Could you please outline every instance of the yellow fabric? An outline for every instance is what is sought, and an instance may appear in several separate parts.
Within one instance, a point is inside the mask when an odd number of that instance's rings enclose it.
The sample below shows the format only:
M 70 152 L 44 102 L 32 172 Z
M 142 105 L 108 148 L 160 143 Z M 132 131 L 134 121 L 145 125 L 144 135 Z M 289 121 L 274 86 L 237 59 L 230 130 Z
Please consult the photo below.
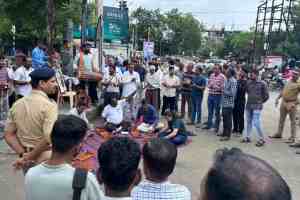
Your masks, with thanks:
M 285 87 L 284 87 L 282 95 L 284 101 L 296 101 L 298 99 L 298 95 L 300 92 L 300 83 L 296 82 L 289 81 Z
M 53 126 L 58 116 L 58 107 L 56 103 L 48 98 L 48 97 L 44 92 L 36 90 L 32 90 L 32 94 L 17 101 L 13 106 L 9 112 L 8 121 L 7 119 L 5 130 L 9 132 L 16 132 L 17 136 L 24 147 L 30 147 L 34 148 L 41 140 L 45 138 L 50 144 L 50 135 L 52 131 Z

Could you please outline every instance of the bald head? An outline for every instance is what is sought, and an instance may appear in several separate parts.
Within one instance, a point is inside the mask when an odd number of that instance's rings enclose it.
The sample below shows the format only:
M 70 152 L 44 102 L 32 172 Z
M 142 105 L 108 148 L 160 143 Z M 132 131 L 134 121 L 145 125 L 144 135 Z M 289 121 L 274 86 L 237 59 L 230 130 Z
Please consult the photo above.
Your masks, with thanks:
M 226 149 L 216 151 L 214 164 L 213 164 L 202 184 L 202 200 L 225 200 L 223 199 L 232 200 L 291 200 L 291 193 L 289 187 L 277 171 L 264 161 L 260 159 L 242 152 L 241 150 L 235 148 L 230 150 Z

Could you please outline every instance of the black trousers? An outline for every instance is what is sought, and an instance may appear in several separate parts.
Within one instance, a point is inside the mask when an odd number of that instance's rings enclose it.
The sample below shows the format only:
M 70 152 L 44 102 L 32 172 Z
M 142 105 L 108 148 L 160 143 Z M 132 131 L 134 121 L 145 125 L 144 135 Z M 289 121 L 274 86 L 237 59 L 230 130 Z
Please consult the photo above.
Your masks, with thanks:
M 91 99 L 92 103 L 97 103 L 98 101 L 97 87 L 98 83 L 93 81 L 80 81 L 81 88 L 82 87 L 87 85 L 88 87 L 88 94 Z
M 221 136 L 226 137 L 231 137 L 232 127 L 233 110 L 233 108 L 222 108 L 223 125 L 223 135 Z
M 98 103 L 98 99 L 97 88 L 97 82 L 89 82 L 88 85 L 88 92 L 91 99 L 92 103 Z
M 233 111 L 233 122 L 234 126 L 233 130 L 234 132 L 242 134 L 244 130 L 244 118 L 245 106 L 245 102 L 236 102 Z
M 11 108 L 15 102 L 16 100 L 16 95 L 14 91 L 9 97 L 9 108 Z
M 163 104 L 162 111 L 162 115 L 164 115 L 166 110 L 168 109 L 172 111 L 173 112 L 177 111 L 176 110 L 176 97 L 169 97 L 163 96 Z

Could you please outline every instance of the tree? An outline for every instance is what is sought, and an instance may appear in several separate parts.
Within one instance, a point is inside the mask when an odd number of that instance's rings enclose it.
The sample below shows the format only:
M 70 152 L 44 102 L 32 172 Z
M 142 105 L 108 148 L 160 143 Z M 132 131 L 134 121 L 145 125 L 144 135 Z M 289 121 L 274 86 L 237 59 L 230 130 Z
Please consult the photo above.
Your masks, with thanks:
M 134 20 L 138 22 L 134 27 L 136 26 L 140 50 L 142 47 L 142 41 L 148 39 L 148 35 L 150 40 L 155 42 L 155 50 L 156 54 L 160 54 L 162 52 L 165 54 L 182 54 L 184 51 L 186 55 L 192 55 L 196 53 L 199 49 L 201 45 L 201 34 L 203 27 L 198 20 L 194 18 L 191 14 L 187 14 L 181 13 L 178 9 L 174 9 L 164 14 L 161 13 L 159 9 L 155 10 L 148 10 L 140 7 L 132 13 L 131 18 L 132 22 Z M 131 36 L 133 32 L 133 27 L 131 27 Z
M 31 48 L 37 39 L 42 40 L 46 40 L 48 32 L 47 29 L 47 9 L 50 8 L 55 10 L 55 14 L 52 20 L 52 41 L 55 41 L 56 38 L 62 38 L 63 33 L 66 21 L 70 17 L 73 21 L 78 23 L 80 20 L 80 16 L 81 0 L 73 0 L 71 1 L 67 0 L 38 0 L 40 1 L 32 0 L 0 0 L 0 22 L 0 26 L 4 25 L 10 27 L 15 24 L 16 28 L 16 40 L 17 48 L 20 48 L 26 51 L 28 47 Z M 2 29 L 0 33 L 1 38 L 3 38 L 3 32 L 7 35 L 11 35 L 10 30 Z M 47 6 L 48 2 L 49 1 L 51 7 Z

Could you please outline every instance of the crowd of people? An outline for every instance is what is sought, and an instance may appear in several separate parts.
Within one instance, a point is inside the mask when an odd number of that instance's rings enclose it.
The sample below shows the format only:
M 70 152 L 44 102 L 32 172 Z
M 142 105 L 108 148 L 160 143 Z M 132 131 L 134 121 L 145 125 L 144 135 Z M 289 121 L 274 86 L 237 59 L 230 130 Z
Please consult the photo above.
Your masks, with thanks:
M 198 133 L 200 129 L 211 130 L 224 142 L 230 140 L 233 134 L 243 137 L 241 143 L 250 143 L 253 126 L 257 132 L 256 147 L 263 147 L 266 142 L 261 120 L 263 105 L 269 100 L 269 91 L 266 83 L 260 79 L 258 69 L 245 70 L 241 64 L 232 62 L 225 65 L 216 64 L 207 75 L 204 68 L 191 62 L 186 65 L 175 59 L 171 59 L 166 63 L 162 63 L 156 58 L 146 64 L 135 58 L 128 60 L 115 59 L 111 56 L 105 57 L 105 63 L 100 67 L 96 67 L 91 53 L 87 45 L 82 46 L 71 70 L 62 70 L 65 76 L 75 84 L 71 90 L 76 90 L 75 106 L 70 111 L 69 115 L 59 116 L 59 107 L 56 102 L 58 83 L 57 75 L 59 66 L 49 67 L 43 46 L 39 44 L 32 54 L 32 60 L 20 51 L 15 56 L 15 65 L 10 66 L 4 57 L 0 55 L 0 120 L 4 129 L 4 139 L 19 157 L 14 164 L 15 169 L 22 169 L 25 175 L 26 196 L 28 200 L 45 199 L 87 199 L 191 199 L 191 194 L 187 187 L 169 182 L 168 178 L 174 171 L 177 155 L 177 146 L 185 144 L 190 136 L 196 135 L 188 130 L 186 125 L 194 126 Z M 244 153 L 240 149 L 217 150 L 213 165 L 201 183 L 201 199 L 209 200 L 230 199 L 266 199 L 291 199 L 290 190 L 286 183 L 274 169 L 262 160 Z M 99 169 L 96 175 L 75 169 L 70 164 L 76 155 L 90 125 L 86 115 L 86 109 L 95 105 L 101 108 L 100 116 L 104 121 L 104 128 L 111 133 L 130 131 L 136 128 L 142 132 L 153 132 L 157 134 L 157 138 L 151 140 L 142 147 L 129 138 L 114 138 L 102 144 L 98 152 Z M 281 140 L 286 116 L 290 115 L 291 127 L 291 137 L 287 140 L 291 147 L 300 148 L 296 132 L 296 119 L 299 91 L 300 93 L 299 71 L 293 69 L 291 79 L 284 87 L 276 101 L 277 106 L 281 98 L 280 116 L 278 132 L 268 137 Z M 83 80 L 71 73 L 78 71 L 82 66 L 85 72 L 101 74 L 102 80 Z M 202 105 L 207 93 L 208 118 L 204 123 Z M 145 180 L 143 180 L 139 167 L 142 158 Z M 104 184 L 104 195 L 98 184 Z M 259 182 L 265 187 L 257 187 Z M 53 57 L 59 59 L 59 54 Z M 72 72 L 67 75 L 64 71 Z
M 75 116 L 69 115 L 61 115 L 54 124 L 51 136 L 52 152 L 50 159 L 30 169 L 25 176 L 25 185 L 26 199 L 30 200 L 49 199 L 58 199 L 65 200 L 70 199 L 111 200 L 116 199 L 129 200 L 133 199 L 140 200 L 157 200 L 161 199 L 170 200 L 191 200 L 191 193 L 187 187 L 179 184 L 170 183 L 169 177 L 174 171 L 178 154 L 176 146 L 167 140 L 156 138 L 149 141 L 141 148 L 139 144 L 129 138 L 119 137 L 113 138 L 102 144 L 98 151 L 98 156 L 99 168 L 96 175 L 75 169 L 70 165 L 79 148 L 88 128 L 85 121 Z M 260 159 L 245 153 L 238 149 L 221 149 L 216 152 L 213 164 L 210 168 L 199 186 L 201 194 L 198 200 L 222 200 L 226 199 L 235 200 L 240 200 L 244 199 L 253 200 L 263 199 L 264 200 L 292 200 L 290 188 L 277 171 L 264 161 Z M 139 165 L 143 158 L 143 166 Z M 142 170 L 144 173 L 144 181 L 142 178 Z M 102 191 L 100 185 L 104 186 Z

